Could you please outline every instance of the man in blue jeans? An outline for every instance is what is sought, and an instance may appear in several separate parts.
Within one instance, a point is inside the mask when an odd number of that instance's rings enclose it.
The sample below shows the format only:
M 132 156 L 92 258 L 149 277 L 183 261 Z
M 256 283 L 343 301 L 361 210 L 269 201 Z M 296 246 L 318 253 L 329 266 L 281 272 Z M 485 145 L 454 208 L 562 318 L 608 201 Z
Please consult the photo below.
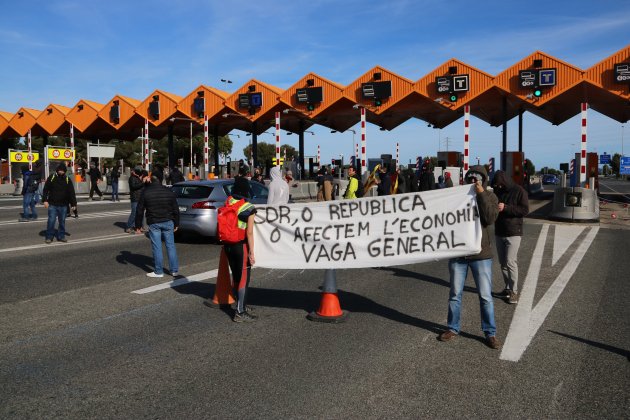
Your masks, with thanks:
M 131 174 L 128 181 L 129 183 L 129 192 L 130 196 L 131 210 L 125 231 L 127 233 L 136 234 L 135 226 L 135 222 L 137 210 L 137 205 L 140 198 L 142 194 L 143 189 L 145 185 L 142 180 L 141 176 L 143 171 L 142 167 L 138 166 L 131 170 Z
M 48 215 L 47 228 L 45 236 L 45 243 L 50 244 L 55 234 L 55 226 L 57 219 L 59 223 L 56 236 L 59 242 L 67 242 L 65 228 L 65 221 L 69 204 L 73 210 L 76 209 L 77 204 L 75 192 L 73 184 L 70 179 L 66 174 L 67 167 L 62 163 L 57 166 L 55 173 L 49 176 L 44 185 L 42 199 L 44 206 L 48 211 Z
M 135 221 L 137 234 L 141 232 L 143 216 L 146 210 L 146 217 L 149 229 L 155 268 L 153 272 L 146 273 L 148 277 L 157 278 L 164 277 L 163 264 L 162 239 L 165 244 L 169 262 L 169 267 L 172 277 L 178 276 L 178 260 L 174 240 L 174 232 L 178 230 L 179 220 L 179 208 L 176 201 L 176 197 L 170 188 L 163 186 L 156 176 L 147 176 L 142 180 L 146 185 L 138 202 Z
M 481 326 L 485 336 L 485 344 L 492 349 L 499 349 L 502 345 L 496 337 L 496 328 L 492 292 L 492 251 L 491 236 L 488 229 L 496 221 L 498 214 L 498 201 L 494 193 L 486 190 L 488 179 L 487 172 L 482 165 L 471 166 L 465 177 L 466 184 L 474 184 L 480 221 L 482 226 L 481 250 L 478 254 L 449 260 L 450 285 L 448 317 L 448 330 L 438 335 L 438 341 L 450 341 L 460 333 L 460 319 L 463 290 L 469 267 L 478 290 L 481 318 Z

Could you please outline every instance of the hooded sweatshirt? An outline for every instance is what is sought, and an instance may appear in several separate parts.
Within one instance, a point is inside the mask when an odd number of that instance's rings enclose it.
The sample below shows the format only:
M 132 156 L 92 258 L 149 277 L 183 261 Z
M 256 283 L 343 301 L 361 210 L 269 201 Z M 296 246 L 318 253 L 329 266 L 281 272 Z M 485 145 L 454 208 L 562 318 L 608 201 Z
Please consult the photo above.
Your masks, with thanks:
M 480 193 L 476 193 L 477 204 L 482 228 L 482 233 L 481 250 L 479 254 L 467 256 L 466 259 L 473 260 L 480 260 L 493 258 L 490 226 L 496 222 L 498 211 L 498 200 L 494 193 L 487 190 L 488 180 L 488 176 L 484 166 L 480 165 L 476 165 L 471 167 L 467 174 L 474 173 L 479 173 L 482 177 L 482 184 L 485 190 Z
M 283 178 L 281 172 L 281 167 L 275 165 L 270 171 L 270 175 L 271 181 L 269 185 L 269 193 L 268 197 L 267 204 L 271 205 L 275 205 L 284 204 L 288 203 L 289 197 L 289 187 L 287 183 Z
M 523 217 L 529 213 L 528 196 L 525 190 L 520 186 L 514 183 L 510 177 L 503 171 L 499 170 L 495 174 L 493 181 L 493 188 L 499 202 L 505 205 L 503 211 L 499 212 L 497 220 L 495 224 L 495 235 L 501 237 L 522 236 L 523 230 Z

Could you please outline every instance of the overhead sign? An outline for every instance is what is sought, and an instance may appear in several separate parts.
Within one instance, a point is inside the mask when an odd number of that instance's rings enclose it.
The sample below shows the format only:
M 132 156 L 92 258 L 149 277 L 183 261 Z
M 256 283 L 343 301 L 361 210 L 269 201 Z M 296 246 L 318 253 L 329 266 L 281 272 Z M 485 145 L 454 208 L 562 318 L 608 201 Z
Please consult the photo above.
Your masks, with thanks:
M 67 148 L 58 148 L 48 147 L 48 159 L 55 160 L 72 160 L 74 157 L 74 150 Z
M 27 151 L 10 151 L 10 163 L 22 163 L 35 162 L 39 160 L 39 152 L 33 152 L 29 154 Z
M 620 174 L 623 175 L 630 175 L 630 157 L 621 157 L 620 160 Z
M 620 63 L 615 65 L 614 70 L 614 75 L 616 83 L 623 83 L 630 84 L 630 63 Z
M 610 164 L 611 160 L 611 155 L 607 154 L 603 154 L 601 155 L 600 156 L 600 164 Z
M 522 88 L 534 88 L 555 86 L 557 82 L 557 78 L 556 76 L 557 72 L 555 68 L 548 69 L 532 69 L 519 71 L 519 86 Z
M 112 145 L 100 145 L 88 144 L 88 156 L 91 158 L 101 157 L 102 158 L 114 158 L 116 146 Z
M 262 92 L 252 92 L 254 93 L 239 94 L 238 99 L 238 104 L 239 108 L 257 108 L 262 107 L 263 100 L 262 99 Z
M 470 90 L 469 79 L 469 74 L 463 74 L 461 75 L 454 75 L 442 76 L 436 77 L 436 87 L 438 93 L 446 93 L 465 92 Z
M 297 102 L 302 103 L 318 103 L 322 102 L 323 98 L 323 87 L 308 87 L 310 88 L 296 89 L 296 96 Z
M 256 247 L 256 266 L 272 268 L 293 269 L 351 268 L 401 265 L 432 261 L 476 254 L 480 252 L 482 230 L 477 208 L 476 195 L 471 185 L 415 193 L 337 201 L 271 206 L 257 206 L 256 221 L 254 228 Z

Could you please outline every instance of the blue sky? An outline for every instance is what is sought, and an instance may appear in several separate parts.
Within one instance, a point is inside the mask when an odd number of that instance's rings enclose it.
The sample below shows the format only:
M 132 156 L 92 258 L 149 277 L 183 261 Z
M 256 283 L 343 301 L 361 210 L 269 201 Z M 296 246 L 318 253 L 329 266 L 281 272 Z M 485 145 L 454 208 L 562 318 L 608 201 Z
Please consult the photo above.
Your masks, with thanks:
M 85 0 L 12 2 L 2 0 L 0 18 L 0 110 L 14 113 L 22 106 L 40 109 L 53 102 L 72 107 L 80 98 L 104 103 L 118 93 L 143 100 L 156 88 L 184 96 L 201 83 L 233 92 L 252 77 L 284 89 L 311 71 L 345 86 L 378 64 L 414 82 L 452 57 L 495 75 L 538 49 L 585 70 L 630 43 L 630 1 L 589 0 L 533 2 L 491 1 L 478 2 L 462 1 L 361 0 L 225 1 L 206 0 L 98 1 Z M 439 147 L 445 151 L 448 136 L 450 150 L 463 150 L 463 118 L 442 130 L 431 129 L 421 120 L 411 120 L 388 133 L 368 124 L 368 156 L 376 157 L 383 153 L 395 154 L 395 145 L 398 141 L 403 164 L 419 155 L 435 155 Z M 579 146 L 580 132 L 579 115 L 557 127 L 531 114 L 524 115 L 524 150 L 538 168 L 568 161 Z M 589 151 L 614 153 L 621 151 L 622 125 L 591 110 L 588 129 Z M 324 161 L 352 152 L 352 133 L 334 134 L 322 127 L 312 127 L 316 135 L 306 137 L 306 155 L 315 155 L 319 143 Z M 479 155 L 482 163 L 499 154 L 501 143 L 501 130 L 473 117 L 471 124 L 471 162 Z M 518 150 L 517 118 L 508 123 L 508 150 Z M 237 158 L 245 144 L 244 136 L 234 139 Z M 282 141 L 297 147 L 297 136 L 283 136 Z M 223 77 L 235 82 L 226 88 L 220 81 Z M 272 136 L 262 136 L 261 141 L 272 141 Z

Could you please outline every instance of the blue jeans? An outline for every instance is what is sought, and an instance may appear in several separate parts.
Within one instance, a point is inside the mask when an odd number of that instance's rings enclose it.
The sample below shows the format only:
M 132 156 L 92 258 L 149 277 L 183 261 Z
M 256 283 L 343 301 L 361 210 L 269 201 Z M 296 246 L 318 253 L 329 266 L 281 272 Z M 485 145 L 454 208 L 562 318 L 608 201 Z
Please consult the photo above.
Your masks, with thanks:
M 468 270 L 470 268 L 478 291 L 480 308 L 482 330 L 487 337 L 496 335 L 496 326 L 494 316 L 494 312 L 493 299 L 491 294 L 492 278 L 492 259 L 476 260 L 467 260 L 464 258 L 449 259 L 449 266 L 450 280 L 451 284 L 449 297 L 448 326 L 449 330 L 459 334 L 460 328 L 461 299 Z
M 48 215 L 46 235 L 46 239 L 52 239 L 55 235 L 55 223 L 57 218 L 59 222 L 59 226 L 57 232 L 57 239 L 60 240 L 65 238 L 65 221 L 67 213 L 67 206 L 57 206 L 49 205 L 48 210 Z
M 30 219 L 36 220 L 38 216 L 35 208 L 36 204 L 36 198 L 37 192 L 30 193 L 26 192 L 23 197 L 23 218 L 27 219 L 32 218 Z
M 132 200 L 131 205 L 131 211 L 130 215 L 128 219 L 127 226 L 128 229 L 131 229 L 135 227 L 135 220 L 138 202 L 133 202 Z
M 117 200 L 119 199 L 118 195 L 119 185 L 118 180 L 114 181 L 112 181 L 112 185 L 111 183 L 112 189 L 112 201 Z
M 154 260 L 155 268 L 154 272 L 157 274 L 163 274 L 163 263 L 162 240 L 163 239 L 165 243 L 169 264 L 170 273 L 178 272 L 178 262 L 174 239 L 174 225 L 173 221 L 167 221 L 151 224 L 149 226 L 149 235 L 151 240 L 152 250 Z

